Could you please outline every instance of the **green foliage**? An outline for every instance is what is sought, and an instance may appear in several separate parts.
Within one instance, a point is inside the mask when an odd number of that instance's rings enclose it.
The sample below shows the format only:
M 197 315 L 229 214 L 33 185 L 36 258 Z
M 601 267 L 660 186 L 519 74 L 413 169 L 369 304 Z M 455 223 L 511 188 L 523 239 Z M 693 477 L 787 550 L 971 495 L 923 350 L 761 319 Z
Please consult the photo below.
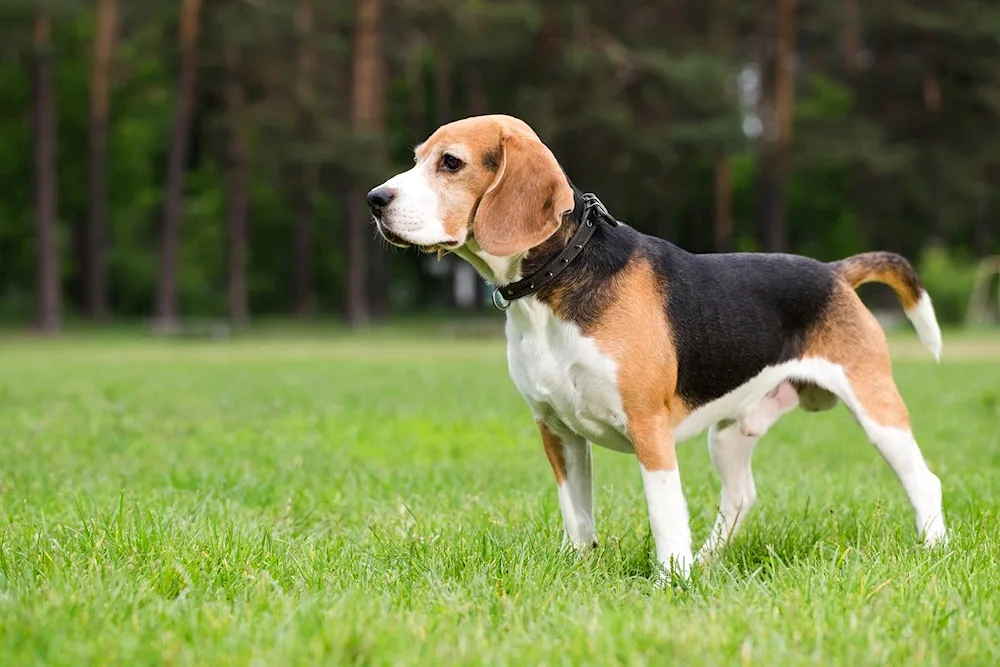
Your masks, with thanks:
M 696 571 L 692 585 L 662 591 L 652 584 L 653 553 L 640 477 L 634 458 L 597 448 L 594 453 L 598 548 L 580 558 L 560 550 L 561 523 L 554 482 L 530 415 L 507 376 L 503 341 L 409 338 L 377 331 L 359 337 L 177 344 L 118 337 L 42 343 L 4 339 L 0 345 L 0 417 L 5 452 L 0 474 L 0 639 L 5 663 L 54 665 L 159 664 L 403 665 L 681 664 L 996 664 L 1000 655 L 996 593 L 1000 581 L 997 476 L 1000 472 L 1000 350 L 995 341 L 968 341 L 980 357 L 961 362 L 964 340 L 950 336 L 944 364 L 931 364 L 910 330 L 899 340 L 915 347 L 919 361 L 896 358 L 895 373 L 928 464 L 942 477 L 950 544 L 930 553 L 919 547 L 906 494 L 844 409 L 813 415 L 796 411 L 775 426 L 755 456 L 759 498 L 741 534 L 716 562 Z M 705 538 L 717 509 L 719 483 L 704 445 L 692 441 L 678 451 L 696 541 Z
M 320 313 L 339 312 L 347 263 L 343 241 L 348 197 L 411 163 L 411 150 L 443 121 L 481 111 L 516 114 L 529 122 L 555 153 L 576 185 L 597 192 L 616 215 L 642 231 L 658 234 L 697 252 L 713 249 L 713 164 L 720 154 L 732 157 L 734 233 L 739 249 L 757 249 L 766 221 L 759 220 L 757 143 L 743 134 L 737 77 L 756 52 L 762 18 L 749 1 L 734 2 L 725 16 L 695 3 L 587 0 L 552 4 L 535 0 L 411 2 L 384 0 L 385 126 L 378 136 L 362 136 L 352 129 L 351 94 L 356 2 L 316 3 L 313 36 L 303 40 L 295 25 L 296 3 L 204 4 L 178 287 L 185 315 L 223 315 L 226 301 L 226 134 L 233 125 L 222 92 L 228 79 L 222 49 L 232 43 L 245 50 L 240 82 L 246 90 L 251 130 L 249 293 L 251 313 L 265 315 L 288 311 L 293 283 L 292 250 L 300 197 L 297 175 L 305 162 L 319 167 L 315 283 Z M 918 257 L 928 239 L 941 240 L 955 255 L 997 252 L 1000 236 L 974 230 L 996 218 L 995 176 L 1000 127 L 1000 40 L 1000 6 L 965 0 L 916 8 L 898 1 L 861 7 L 866 62 L 850 75 L 842 69 L 843 28 L 837 7 L 808 2 L 798 8 L 794 123 L 784 195 L 790 250 L 827 259 L 879 247 Z M 124 4 L 113 70 L 108 170 L 111 309 L 121 317 L 148 317 L 156 288 L 165 169 L 179 65 L 177 3 Z M 0 132 L 0 318 L 26 320 L 31 314 L 35 276 L 31 71 L 33 2 L 13 0 L 0 9 L 0 91 L 5 117 Z M 53 11 L 54 72 L 57 106 L 60 252 L 66 308 L 76 311 L 81 303 L 79 235 L 87 212 L 87 161 L 91 52 L 95 3 L 55 0 L 42 6 Z M 412 303 L 438 308 L 445 290 L 413 253 L 388 255 L 390 293 L 408 293 Z M 304 46 L 317 58 L 312 100 L 300 97 L 299 57 Z M 924 93 L 938 87 L 942 101 L 936 108 Z M 372 242 L 369 253 L 385 251 Z

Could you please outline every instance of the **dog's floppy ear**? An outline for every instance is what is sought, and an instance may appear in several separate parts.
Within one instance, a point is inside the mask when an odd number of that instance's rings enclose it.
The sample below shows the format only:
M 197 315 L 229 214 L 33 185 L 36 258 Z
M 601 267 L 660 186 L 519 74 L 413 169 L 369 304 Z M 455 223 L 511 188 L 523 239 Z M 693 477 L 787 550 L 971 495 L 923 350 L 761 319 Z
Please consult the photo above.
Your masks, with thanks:
M 500 140 L 500 164 L 493 182 L 482 197 L 473 222 L 473 232 L 476 240 L 482 249 L 494 256 L 505 257 L 523 252 L 547 240 L 561 225 L 563 215 L 574 208 L 574 196 L 565 176 L 552 152 L 539 139 L 517 133 L 504 132 Z

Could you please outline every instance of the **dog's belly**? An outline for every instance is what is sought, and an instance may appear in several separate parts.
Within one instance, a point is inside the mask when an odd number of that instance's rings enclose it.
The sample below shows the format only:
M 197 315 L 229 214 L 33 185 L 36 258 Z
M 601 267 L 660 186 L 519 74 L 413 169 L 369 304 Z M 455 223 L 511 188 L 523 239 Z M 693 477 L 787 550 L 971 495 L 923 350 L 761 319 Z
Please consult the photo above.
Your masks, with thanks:
M 760 409 L 763 403 L 770 400 L 767 394 L 784 382 L 791 381 L 806 385 L 808 405 L 814 411 L 830 409 L 836 405 L 840 397 L 848 394 L 850 390 L 842 367 L 821 358 L 804 357 L 766 367 L 755 376 L 735 389 L 695 409 L 674 427 L 675 442 L 680 443 L 700 434 L 711 425 L 724 420 L 735 420 L 748 413 Z
M 618 386 L 616 361 L 601 351 L 594 340 L 583 336 L 576 325 L 560 320 L 545 306 L 532 299 L 528 304 L 516 303 L 509 309 L 506 327 L 509 371 L 514 384 L 537 418 L 543 421 L 554 431 L 569 430 L 599 446 L 626 453 L 634 452 Z M 674 427 L 674 441 L 679 444 L 702 433 L 711 425 L 724 420 L 737 419 L 747 411 L 757 409 L 770 391 L 789 379 L 814 386 L 818 397 L 832 399 L 813 409 L 830 409 L 847 386 L 840 367 L 820 359 L 800 358 L 766 367 L 743 384 L 697 407 Z
M 507 331 L 509 372 L 514 384 L 536 417 L 557 432 L 567 429 L 597 445 L 621 452 L 633 452 L 633 446 L 628 436 L 627 421 L 618 388 L 616 363 L 599 349 L 594 340 L 584 337 L 575 325 L 555 318 L 547 308 L 539 305 L 508 314 Z

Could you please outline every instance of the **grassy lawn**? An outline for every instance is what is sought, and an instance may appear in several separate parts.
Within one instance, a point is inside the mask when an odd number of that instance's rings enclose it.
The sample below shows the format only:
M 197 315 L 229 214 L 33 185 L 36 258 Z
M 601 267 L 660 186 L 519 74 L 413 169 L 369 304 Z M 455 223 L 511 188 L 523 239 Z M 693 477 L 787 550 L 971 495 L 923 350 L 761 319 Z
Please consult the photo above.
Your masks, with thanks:
M 709 664 L 997 665 L 1000 655 L 1000 340 L 946 336 L 944 364 L 934 365 L 908 330 L 898 338 L 896 374 L 929 464 L 942 478 L 952 541 L 933 553 L 919 549 L 907 500 L 891 473 L 843 408 L 816 416 L 793 412 L 767 435 L 754 460 L 760 500 L 736 544 L 685 588 L 657 589 L 652 580 L 652 546 L 637 465 L 633 458 L 597 449 L 595 455 L 599 548 L 581 559 L 559 551 L 561 525 L 553 481 L 529 414 L 507 377 L 502 343 L 492 339 L 357 337 L 158 342 L 123 336 L 55 341 L 0 340 L 0 662 L 7 664 L 409 664 Z M 718 483 L 701 437 L 680 447 L 681 468 L 697 543 L 705 537 L 714 515 Z

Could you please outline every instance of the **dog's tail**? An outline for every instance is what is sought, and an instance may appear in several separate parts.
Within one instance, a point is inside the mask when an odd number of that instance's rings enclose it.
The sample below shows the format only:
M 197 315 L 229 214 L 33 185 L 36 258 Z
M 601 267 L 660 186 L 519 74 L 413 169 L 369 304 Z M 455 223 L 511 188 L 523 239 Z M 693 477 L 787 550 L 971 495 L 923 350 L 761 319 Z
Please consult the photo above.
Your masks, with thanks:
M 879 282 L 887 285 L 894 291 L 902 306 L 907 317 L 913 325 L 921 341 L 939 362 L 942 349 L 942 338 L 940 329 L 931 300 L 910 263 L 901 255 L 889 252 L 868 252 L 841 259 L 830 264 L 853 288 L 869 282 Z

